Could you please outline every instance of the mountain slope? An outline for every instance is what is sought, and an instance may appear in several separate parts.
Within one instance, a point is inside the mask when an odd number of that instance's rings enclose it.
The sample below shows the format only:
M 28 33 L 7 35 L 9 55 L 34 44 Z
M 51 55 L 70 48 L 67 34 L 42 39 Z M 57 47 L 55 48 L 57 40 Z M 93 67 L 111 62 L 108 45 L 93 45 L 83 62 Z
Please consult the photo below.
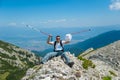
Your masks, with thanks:
M 81 54 L 81 55 L 85 56 L 83 57 L 89 59 L 93 61 L 102 61 L 106 63 L 110 66 L 116 70 L 120 72 L 120 40 L 118 41 L 117 41 L 113 43 L 112 43 L 109 45 L 96 50 L 91 51 L 87 53 L 84 55 L 83 54 L 85 53 Z
M 112 30 L 114 31 L 110 31 L 99 35 L 95 37 L 89 39 L 82 42 L 77 43 L 72 45 L 65 46 L 67 50 L 68 50 L 72 53 L 76 53 L 75 54 L 77 57 L 81 51 L 82 52 L 88 49 L 88 48 L 92 48 L 91 47 L 95 49 L 105 46 L 115 41 L 120 40 L 120 36 L 119 38 L 120 34 L 120 30 Z
M 23 49 L 20 48 L 16 46 L 6 42 L 0 40 L 0 80 L 20 80 L 20 79 L 24 74 L 27 68 L 28 69 L 30 67 L 34 66 L 38 61 L 37 57 L 32 53 Z

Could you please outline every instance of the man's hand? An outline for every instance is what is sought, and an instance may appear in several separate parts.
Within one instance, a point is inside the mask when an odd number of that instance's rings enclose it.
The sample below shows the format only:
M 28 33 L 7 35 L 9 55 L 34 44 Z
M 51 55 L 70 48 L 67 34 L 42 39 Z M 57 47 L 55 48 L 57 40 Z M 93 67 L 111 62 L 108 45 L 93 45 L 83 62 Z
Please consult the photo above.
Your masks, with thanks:
M 65 41 L 64 44 L 66 44 L 70 43 L 70 41 Z
M 51 40 L 52 35 L 49 35 L 47 41 L 48 44 L 52 45 L 52 43 L 50 43 L 50 38 Z
M 48 37 L 52 38 L 50 37 L 52 37 L 51 33 Z

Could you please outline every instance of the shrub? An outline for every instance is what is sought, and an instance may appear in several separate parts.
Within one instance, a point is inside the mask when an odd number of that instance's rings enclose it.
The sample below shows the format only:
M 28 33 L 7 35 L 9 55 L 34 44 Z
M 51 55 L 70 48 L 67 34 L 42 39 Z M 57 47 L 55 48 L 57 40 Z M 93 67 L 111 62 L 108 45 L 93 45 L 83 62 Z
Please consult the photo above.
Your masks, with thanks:
M 6 73 L 0 74 L 0 80 L 6 80 L 6 78 L 9 74 L 9 72 L 4 72 Z
M 95 66 L 92 62 L 92 61 L 86 59 L 80 56 L 77 58 L 83 61 L 82 67 L 83 66 L 84 69 L 88 69 L 88 67 L 95 68 Z
M 111 76 L 106 76 L 101 79 L 103 80 L 112 80 Z
M 25 75 L 26 71 L 26 69 L 17 69 L 13 71 L 11 71 L 10 75 L 7 76 L 6 80 L 21 80 L 21 78 Z

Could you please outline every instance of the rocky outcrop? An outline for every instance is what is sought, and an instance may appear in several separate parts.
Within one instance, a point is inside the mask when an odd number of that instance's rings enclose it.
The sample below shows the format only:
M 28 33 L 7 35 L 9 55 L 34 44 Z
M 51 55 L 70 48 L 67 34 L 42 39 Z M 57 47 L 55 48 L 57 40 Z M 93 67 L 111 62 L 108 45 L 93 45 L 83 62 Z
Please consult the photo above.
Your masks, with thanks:
M 85 55 L 79 55 L 82 56 L 87 59 L 91 60 L 96 66 L 97 64 L 97 71 L 98 69 L 100 73 L 105 74 L 107 74 L 104 72 L 109 72 L 108 76 L 109 75 L 114 74 L 116 75 L 113 75 L 117 77 L 115 79 L 114 76 L 112 80 L 120 80 L 120 41 L 115 41 L 117 42 L 112 43 L 109 45 L 96 50 L 93 50 L 89 52 Z
M 83 56 L 86 58 L 92 60 L 97 60 L 98 61 L 99 60 L 104 62 L 116 70 L 120 72 L 120 41 L 118 41 L 113 43 L 112 43 L 109 45 L 99 49 L 95 50 L 91 52 L 87 55 Z
M 70 56 L 71 61 L 74 61 L 75 63 L 73 67 L 71 69 L 68 65 L 67 66 L 63 60 L 60 56 L 58 57 L 56 57 L 50 60 L 44 64 L 42 65 L 43 64 L 36 66 L 38 68 L 31 68 L 27 71 L 26 76 L 21 80 L 28 80 L 26 79 L 33 80 L 75 80 L 81 77 L 81 74 L 83 69 L 81 64 L 82 64 L 78 59 L 69 53 L 68 54 L 69 58 Z
M 102 80 L 106 78 L 109 78 L 109 80 L 120 80 L 120 41 L 118 41 L 102 48 L 95 50 L 92 48 L 91 48 L 84 52 L 81 56 L 82 59 L 76 57 L 68 52 L 67 53 L 67 54 L 74 63 L 75 63 L 72 68 L 65 64 L 64 59 L 63 61 L 59 55 L 59 57 L 55 57 L 50 60 L 44 64 L 41 64 L 27 70 L 26 74 L 27 75 L 23 77 L 22 80 Z M 91 61 L 94 66 L 94 67 L 89 67 L 89 65 L 91 66 Z M 88 66 L 88 68 L 84 68 L 87 66 Z
M 93 61 L 94 67 L 88 67 L 88 69 L 85 69 L 83 65 L 84 64 L 84 60 L 80 60 L 76 57 L 68 52 L 67 51 L 67 55 L 70 57 L 71 61 L 75 62 L 75 63 L 71 69 L 68 65 L 67 66 L 64 62 L 64 59 L 63 61 L 59 55 L 59 57 L 55 57 L 50 60 L 44 64 L 41 64 L 29 69 L 26 73 L 26 76 L 21 79 L 24 80 L 101 80 L 105 77 L 111 76 L 109 77 L 113 79 L 111 80 L 119 80 L 120 78 L 118 74 L 119 72 L 114 69 L 105 62 L 98 60 Z M 90 65 L 86 63 L 85 65 Z

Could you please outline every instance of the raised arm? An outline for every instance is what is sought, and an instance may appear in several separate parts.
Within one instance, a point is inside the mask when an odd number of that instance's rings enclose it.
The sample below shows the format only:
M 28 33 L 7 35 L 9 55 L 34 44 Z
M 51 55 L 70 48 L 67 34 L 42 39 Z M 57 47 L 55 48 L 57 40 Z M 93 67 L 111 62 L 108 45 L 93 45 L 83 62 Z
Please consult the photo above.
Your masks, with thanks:
M 71 42 L 69 41 L 66 41 L 62 43 L 67 44 Z
M 49 35 L 47 40 L 47 44 L 53 45 L 53 42 L 52 44 L 50 40 L 51 38 L 53 36 Z

